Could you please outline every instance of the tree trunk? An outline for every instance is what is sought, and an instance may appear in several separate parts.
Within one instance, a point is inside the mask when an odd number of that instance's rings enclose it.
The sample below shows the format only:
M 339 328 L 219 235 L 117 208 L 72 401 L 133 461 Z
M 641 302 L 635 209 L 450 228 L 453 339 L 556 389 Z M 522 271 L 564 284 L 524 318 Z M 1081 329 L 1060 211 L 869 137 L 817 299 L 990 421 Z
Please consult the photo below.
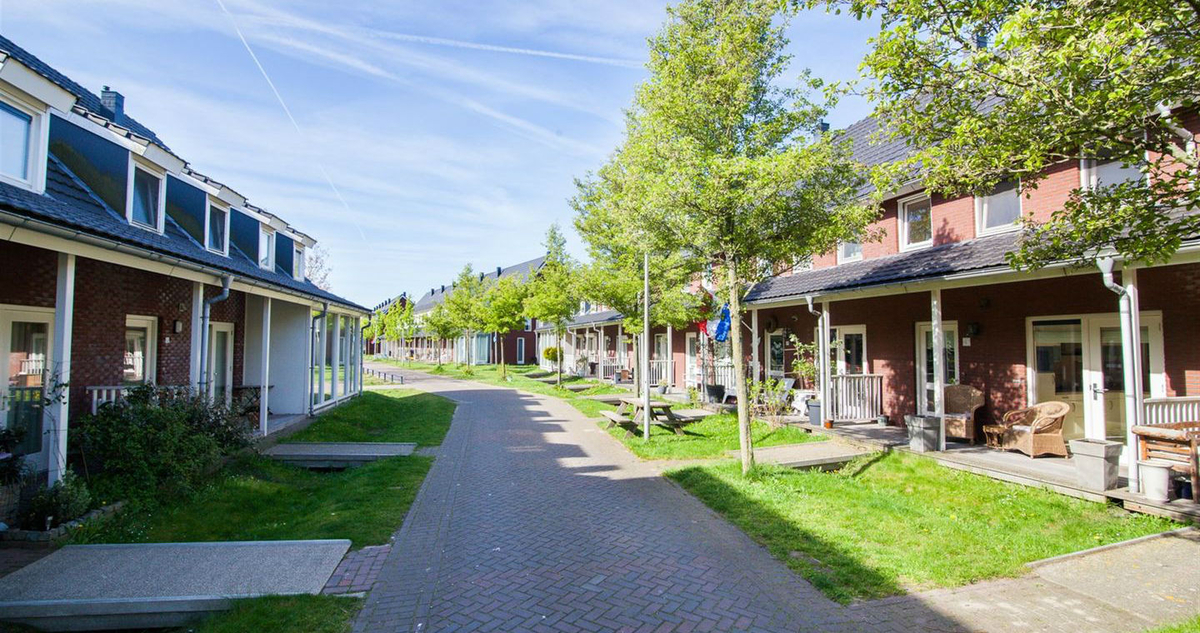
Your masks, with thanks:
M 750 406 L 743 359 L 743 343 L 742 338 L 740 285 L 736 263 L 732 260 L 727 260 L 728 281 L 729 287 L 731 348 L 736 389 L 740 450 L 743 474 L 749 474 L 754 467 L 754 458 L 751 431 Z
M 506 367 L 504 355 L 504 338 L 498 335 L 497 336 L 499 348 L 498 361 L 500 369 L 500 374 L 501 378 L 506 378 Z
M 565 334 L 565 327 L 558 336 L 556 342 L 557 351 L 556 356 L 556 366 L 557 370 L 556 381 L 556 386 L 561 387 L 562 383 L 562 367 L 564 350 L 563 341 Z

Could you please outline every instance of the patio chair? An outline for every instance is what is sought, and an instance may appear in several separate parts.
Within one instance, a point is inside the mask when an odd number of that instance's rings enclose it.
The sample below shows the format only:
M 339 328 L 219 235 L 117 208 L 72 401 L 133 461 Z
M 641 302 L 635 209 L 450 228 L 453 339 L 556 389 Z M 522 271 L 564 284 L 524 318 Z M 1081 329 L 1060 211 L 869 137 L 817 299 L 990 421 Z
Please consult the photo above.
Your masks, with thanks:
M 1154 459 L 1166 461 L 1171 464 L 1172 470 L 1190 477 L 1193 503 L 1200 503 L 1200 496 L 1197 492 L 1200 488 L 1200 422 L 1193 421 L 1151 425 L 1140 425 L 1132 427 L 1132 432 L 1137 436 L 1139 459 L 1143 461 Z
M 944 415 L 946 436 L 955 438 L 966 439 L 972 444 L 976 443 L 976 434 L 975 413 L 984 405 L 984 395 L 982 391 L 969 385 L 956 384 L 946 386 L 944 392 Z
M 1068 455 L 1062 432 L 1065 417 L 1070 410 L 1070 404 L 1059 401 L 1050 401 L 1033 405 L 1027 408 L 1011 411 L 1004 415 L 1002 421 L 1004 428 L 1000 438 L 1000 448 L 1019 451 L 1033 458 L 1043 455 L 1053 455 L 1064 457 Z

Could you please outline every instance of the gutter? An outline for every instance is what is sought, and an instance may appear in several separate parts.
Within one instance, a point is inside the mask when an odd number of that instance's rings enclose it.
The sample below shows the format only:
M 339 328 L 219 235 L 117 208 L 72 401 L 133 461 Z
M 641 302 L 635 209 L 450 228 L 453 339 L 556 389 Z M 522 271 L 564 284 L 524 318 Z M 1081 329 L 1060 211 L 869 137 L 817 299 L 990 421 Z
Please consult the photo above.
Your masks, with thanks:
M 74 229 L 65 228 L 53 223 L 24 216 L 0 208 L 0 223 L 7 224 L 16 228 L 28 228 L 33 231 L 93 245 L 104 249 L 152 260 L 165 262 L 184 269 L 220 277 L 235 274 L 226 271 L 195 263 L 177 256 L 167 255 L 149 249 L 131 246 L 114 239 L 101 237 Z M 311 302 L 328 302 L 328 299 L 305 294 L 296 290 L 247 277 L 237 280 L 241 283 L 278 292 Z M 341 306 L 355 311 L 370 312 L 364 308 L 345 303 L 339 302 Z

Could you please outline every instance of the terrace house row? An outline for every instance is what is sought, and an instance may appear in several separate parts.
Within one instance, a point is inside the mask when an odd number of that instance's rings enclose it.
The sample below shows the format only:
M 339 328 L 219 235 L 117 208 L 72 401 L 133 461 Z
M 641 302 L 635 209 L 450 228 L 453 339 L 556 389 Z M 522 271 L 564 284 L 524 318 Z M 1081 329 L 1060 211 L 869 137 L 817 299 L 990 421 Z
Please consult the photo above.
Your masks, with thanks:
M 885 416 L 891 424 L 902 424 L 906 414 L 941 414 L 946 384 L 966 384 L 983 391 L 984 405 L 970 426 L 950 431 L 961 439 L 982 440 L 981 427 L 1010 411 L 1036 402 L 1063 401 L 1071 406 L 1064 425 L 1064 439 L 1091 438 L 1128 442 L 1127 387 L 1137 395 L 1136 416 L 1151 424 L 1200 418 L 1200 257 L 1200 240 L 1188 240 L 1170 262 L 1153 266 L 1117 265 L 1107 280 L 1100 270 L 1053 266 L 1034 272 L 1015 272 L 1004 256 L 1018 247 L 1021 217 L 1043 222 L 1062 206 L 1072 189 L 1144 177 L 1139 171 L 1114 162 L 1083 160 L 1055 165 L 1035 190 L 1007 181 L 985 196 L 946 198 L 926 192 L 918 180 L 886 195 L 876 227 L 884 231 L 882 241 L 843 244 L 834 252 L 786 269 L 749 291 L 744 325 L 751 333 L 746 361 L 752 378 L 791 377 L 794 352 L 789 334 L 804 342 L 825 339 L 822 379 L 809 387 L 829 401 L 825 416 L 840 421 L 860 421 Z M 634 363 L 628 342 L 618 342 L 620 314 L 591 310 L 578 315 L 564 344 L 568 359 L 589 358 L 579 371 L 608 377 Z M 703 337 L 694 326 L 685 331 L 653 330 L 651 378 L 681 388 L 714 382 L 713 369 L 702 379 Z M 903 142 L 870 143 L 878 122 L 868 118 L 846 129 L 860 161 L 869 165 L 902 159 L 907 149 Z M 716 346 L 715 382 L 731 388 L 727 345 Z M 1132 303 L 1132 345 L 1121 336 L 1121 301 Z M 1135 384 L 1126 386 L 1125 364 L 1141 366 Z M 541 346 L 554 344 L 548 331 Z M 1193 116 L 1187 127 L 1200 129 Z M 1128 446 L 1121 463 L 1129 464 Z
M 98 97 L 7 39 L 0 37 L 0 350 L 0 380 L 6 385 L 0 404 L 0 425 L 25 430 L 21 451 L 53 482 L 64 472 L 70 421 L 140 384 L 184 386 L 226 401 L 258 401 L 247 413 L 264 433 L 287 421 L 341 401 L 360 391 L 359 321 L 368 311 L 315 286 L 305 278 L 304 254 L 314 240 L 229 187 L 203 175 L 170 150 L 155 133 L 126 114 L 123 96 L 106 88 Z
M 502 346 L 505 364 L 536 364 L 535 319 L 526 319 L 525 328 L 503 333 L 503 346 L 499 345 L 501 337 L 490 333 L 476 332 L 470 338 L 462 336 L 452 340 L 437 340 L 428 330 L 420 329 L 413 340 L 398 344 L 386 342 L 384 354 L 393 357 L 407 357 L 430 362 L 467 362 L 468 356 L 472 364 L 479 365 L 496 363 Z M 544 262 L 544 256 L 506 267 L 497 267 L 491 271 L 479 273 L 480 279 L 485 284 L 496 279 L 514 277 L 527 280 L 537 275 Z M 418 327 L 433 309 L 454 292 L 454 284 L 432 288 L 414 304 L 413 311 Z M 381 305 L 379 309 L 384 309 L 398 298 Z

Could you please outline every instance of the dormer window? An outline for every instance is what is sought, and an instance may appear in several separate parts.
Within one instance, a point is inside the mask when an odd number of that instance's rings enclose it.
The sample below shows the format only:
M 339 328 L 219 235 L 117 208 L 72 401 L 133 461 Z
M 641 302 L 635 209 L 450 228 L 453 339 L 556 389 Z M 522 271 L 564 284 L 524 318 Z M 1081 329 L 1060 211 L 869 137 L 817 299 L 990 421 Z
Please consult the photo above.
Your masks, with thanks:
M 898 217 L 899 221 L 900 246 L 902 250 L 913 249 L 928 246 L 932 243 L 931 200 L 926 194 L 919 195 L 900 201 Z
M 209 201 L 206 222 L 206 246 L 210 251 L 228 255 L 228 239 L 230 216 L 228 209 L 217 205 Z
M 134 225 L 161 233 L 164 228 L 165 189 L 162 176 L 135 162 L 131 156 L 127 209 L 127 220 Z
M 30 114 L 0 101 L 0 174 L 8 178 L 25 183 L 30 182 L 30 156 L 33 118 Z
M 853 242 L 844 242 L 839 245 L 838 252 L 838 263 L 845 263 L 860 260 L 862 257 L 862 246 L 860 242 L 855 241 Z
M 275 232 L 269 229 L 264 226 L 260 226 L 258 262 L 261 268 L 272 270 L 274 269 Z
M 298 281 L 303 281 L 305 277 L 305 253 L 304 248 L 298 245 L 294 247 L 293 262 L 293 278 Z
M 1019 188 L 1019 182 L 1014 179 L 998 183 L 989 195 L 976 197 L 976 209 L 978 233 L 982 235 L 1015 229 L 1019 227 L 1018 221 L 1021 216 L 1021 202 Z

